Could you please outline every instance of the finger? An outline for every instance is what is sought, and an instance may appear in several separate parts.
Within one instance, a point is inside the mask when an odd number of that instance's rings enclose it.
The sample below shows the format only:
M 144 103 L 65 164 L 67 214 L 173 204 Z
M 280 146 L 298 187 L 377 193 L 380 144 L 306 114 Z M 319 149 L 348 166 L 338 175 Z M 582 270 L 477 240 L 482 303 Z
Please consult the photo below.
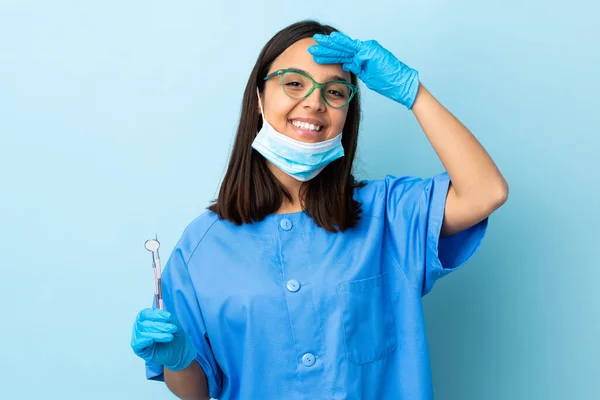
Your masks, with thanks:
M 154 340 L 155 342 L 160 343 L 165 343 L 170 342 L 174 339 L 174 335 L 169 333 L 148 333 L 143 335 L 145 336 L 143 337 L 148 337 Z
M 136 319 L 139 321 L 144 320 L 160 322 L 172 322 L 172 314 L 165 310 L 161 310 L 156 308 L 147 308 L 140 311 Z
M 137 332 L 158 333 L 175 333 L 179 327 L 171 323 L 165 322 L 158 322 L 152 321 L 142 320 L 137 322 L 136 326 Z
M 135 340 L 133 341 L 140 341 L 146 339 L 151 340 L 152 343 L 164 343 L 172 341 L 174 337 L 172 333 L 156 332 L 139 332 Z
M 333 40 L 330 36 L 318 34 L 314 34 L 313 38 L 317 43 L 320 46 L 348 53 L 352 53 L 354 52 L 353 48 L 341 44 Z
M 313 45 L 308 48 L 308 52 L 314 56 L 330 57 L 347 58 L 352 58 L 354 54 L 350 52 L 337 50 L 325 47 L 320 45 L 318 46 Z
M 346 58 L 326 57 L 322 57 L 314 56 L 313 58 L 316 63 L 321 64 L 340 64 L 349 63 L 353 60 L 350 58 L 351 59 Z
M 339 46 L 349 49 L 353 51 L 357 51 L 360 49 L 361 41 L 352 39 L 348 36 L 340 32 L 332 32 L 329 36 L 331 42 Z

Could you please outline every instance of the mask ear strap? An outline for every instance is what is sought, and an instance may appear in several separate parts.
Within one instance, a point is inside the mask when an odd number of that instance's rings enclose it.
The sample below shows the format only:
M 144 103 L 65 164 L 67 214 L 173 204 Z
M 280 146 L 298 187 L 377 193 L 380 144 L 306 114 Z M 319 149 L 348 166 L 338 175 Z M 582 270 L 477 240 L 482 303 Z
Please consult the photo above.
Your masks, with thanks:
M 259 105 L 261 112 L 261 116 L 264 117 L 264 111 L 262 107 L 262 101 L 261 103 L 260 93 L 258 87 L 256 88 L 258 99 Z

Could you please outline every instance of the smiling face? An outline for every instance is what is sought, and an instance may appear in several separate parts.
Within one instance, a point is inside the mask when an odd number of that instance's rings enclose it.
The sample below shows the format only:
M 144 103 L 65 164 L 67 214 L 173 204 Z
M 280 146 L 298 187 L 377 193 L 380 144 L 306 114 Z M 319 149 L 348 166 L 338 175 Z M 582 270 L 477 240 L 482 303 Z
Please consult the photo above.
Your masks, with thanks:
M 315 143 L 334 138 L 342 132 L 348 111 L 348 105 L 341 108 L 333 108 L 324 101 L 320 89 L 316 89 L 307 97 L 301 100 L 293 99 L 286 94 L 282 86 L 281 76 L 275 76 L 266 81 L 264 90 L 261 96 L 265 117 L 275 130 L 293 139 L 304 142 Z M 341 64 L 324 65 L 315 63 L 312 55 L 306 50 L 312 45 L 317 44 L 311 37 L 297 41 L 289 47 L 278 57 L 273 62 L 268 72 L 270 74 L 280 69 L 287 69 L 291 68 L 304 71 L 317 82 L 325 82 L 341 78 L 350 82 L 350 73 L 343 71 Z

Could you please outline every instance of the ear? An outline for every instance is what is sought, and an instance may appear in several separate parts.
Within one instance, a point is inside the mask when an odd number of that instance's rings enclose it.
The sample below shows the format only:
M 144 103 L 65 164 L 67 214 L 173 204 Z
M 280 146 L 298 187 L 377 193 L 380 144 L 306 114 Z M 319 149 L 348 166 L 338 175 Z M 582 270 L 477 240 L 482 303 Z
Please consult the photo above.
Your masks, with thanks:
M 257 114 L 260 115 L 261 115 L 261 101 L 264 105 L 263 99 L 258 89 L 257 90 Z

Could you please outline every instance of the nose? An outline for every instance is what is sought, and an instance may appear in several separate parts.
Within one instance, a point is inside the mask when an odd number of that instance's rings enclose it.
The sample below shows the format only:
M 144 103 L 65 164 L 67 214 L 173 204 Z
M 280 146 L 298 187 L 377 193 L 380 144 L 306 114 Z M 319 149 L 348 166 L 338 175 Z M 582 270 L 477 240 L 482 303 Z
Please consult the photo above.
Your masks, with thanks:
M 315 88 L 312 93 L 303 100 L 303 106 L 306 108 L 310 108 L 316 111 L 324 111 L 325 105 L 323 98 L 322 93 L 323 88 Z

